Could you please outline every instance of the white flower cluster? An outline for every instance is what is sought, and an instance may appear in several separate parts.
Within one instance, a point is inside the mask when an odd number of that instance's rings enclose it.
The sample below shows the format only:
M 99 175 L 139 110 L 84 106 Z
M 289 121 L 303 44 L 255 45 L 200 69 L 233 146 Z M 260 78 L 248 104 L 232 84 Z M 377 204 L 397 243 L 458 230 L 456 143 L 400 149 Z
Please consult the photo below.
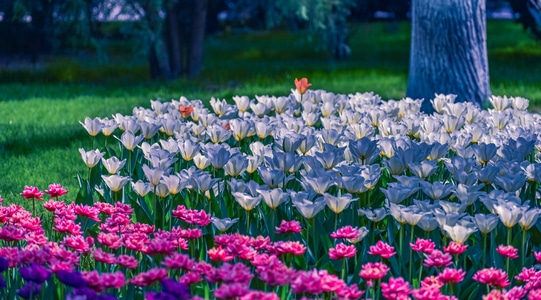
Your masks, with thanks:
M 438 95 L 431 101 L 436 113 L 429 115 L 420 112 L 421 100 L 383 101 L 374 93 L 336 94 L 321 90 L 309 91 L 302 95 L 293 90 L 289 97 L 257 96 L 253 100 L 245 96 L 233 97 L 234 103 L 212 98 L 208 109 L 201 100 L 190 101 L 184 97 L 168 102 L 151 101 L 151 108 L 135 108 L 131 116 L 115 115 L 113 119 L 86 119 L 83 125 L 93 137 L 100 132 L 109 137 L 117 127 L 123 132 L 118 138 L 126 151 L 140 151 L 145 159 L 141 161 L 146 180 L 134 180 L 136 166 L 124 167 L 127 157 L 102 159 L 110 174 L 103 177 L 108 187 L 116 193 L 131 179 L 133 190 L 142 196 L 152 191 L 162 196 L 179 193 L 184 189 L 195 190 L 209 197 L 220 194 L 226 187 L 243 209 L 250 211 L 263 200 L 273 210 L 289 199 L 304 218 L 313 218 L 326 207 L 338 214 L 349 208 L 351 203 L 358 201 L 359 214 L 375 222 L 390 214 L 400 223 L 418 226 L 427 232 L 439 228 L 455 241 L 463 242 L 476 230 L 487 233 L 496 228 L 498 217 L 508 229 L 518 223 L 525 231 L 535 225 L 539 215 L 537 189 L 541 177 L 540 150 L 541 116 L 527 112 L 528 100 L 517 97 L 494 97 L 490 99 L 493 109 L 483 110 L 470 103 L 454 103 L 455 95 Z M 363 194 L 375 190 L 384 201 L 383 208 L 375 206 L 374 201 L 359 203 Z M 214 178 L 216 172 L 224 174 L 222 178 Z M 227 180 L 227 186 L 219 182 Z

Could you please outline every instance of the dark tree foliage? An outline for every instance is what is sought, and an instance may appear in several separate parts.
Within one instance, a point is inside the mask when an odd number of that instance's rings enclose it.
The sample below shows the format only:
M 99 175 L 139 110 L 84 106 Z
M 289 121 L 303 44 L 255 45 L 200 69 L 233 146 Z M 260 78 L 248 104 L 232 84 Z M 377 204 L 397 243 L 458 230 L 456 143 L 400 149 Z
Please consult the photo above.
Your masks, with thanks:
M 13 57 L 34 61 L 44 54 L 64 52 L 68 49 L 95 49 L 102 57 L 106 57 L 106 43 L 113 38 L 123 38 L 127 41 L 133 41 L 133 53 L 147 55 L 151 78 L 171 79 L 181 76 L 195 76 L 202 70 L 203 44 L 207 21 L 207 6 L 216 9 L 218 0 L 127 0 L 121 1 L 99 0 L 0 0 L 0 10 L 3 14 L 0 24 L 0 56 Z M 130 17 L 126 21 L 118 22 L 120 30 L 113 36 L 108 36 L 109 32 L 103 29 L 111 18 L 115 18 L 113 12 Z
M 53 21 L 52 17 L 54 2 L 45 0 L 30 0 L 24 1 L 0 0 L 0 9 L 3 13 L 2 20 L 0 23 L 0 36 L 2 40 L 0 43 L 0 54 L 4 56 L 9 56 L 16 55 L 21 58 L 28 59 L 34 62 L 37 60 L 39 54 L 50 51 L 52 47 L 53 34 L 52 25 Z
M 173 79 L 182 76 L 195 76 L 201 71 L 203 58 L 203 43 L 206 32 L 219 30 L 224 23 L 217 18 L 219 13 L 226 12 L 227 17 L 226 24 L 261 29 L 279 26 L 293 30 L 303 29 L 307 31 L 309 36 L 318 36 L 321 41 L 318 45 L 333 57 L 339 59 L 346 58 L 351 51 L 348 45 L 356 21 L 372 21 L 378 12 L 384 12 L 395 20 L 409 19 L 411 15 L 411 1 L 403 0 L 177 0 L 0 0 L 0 11 L 2 15 L 0 23 L 0 57 L 13 57 L 35 62 L 44 54 L 65 52 L 71 49 L 95 49 L 100 56 L 107 59 L 107 42 L 121 38 L 132 44 L 133 54 L 147 56 L 151 78 Z M 487 4 L 509 2 L 519 22 L 537 38 L 541 40 L 541 0 L 486 0 Z M 107 21 L 113 18 L 113 11 L 130 17 L 128 21 L 118 22 L 112 35 Z
M 182 76 L 195 76 L 199 74 L 202 68 L 203 50 L 203 44 L 206 31 L 207 19 L 207 9 L 213 6 L 215 1 L 211 0 L 124 0 L 122 7 L 122 13 L 131 16 L 133 20 L 129 22 L 122 22 L 121 26 L 124 34 L 135 41 L 134 51 L 147 56 L 151 78 L 168 80 Z
M 534 35 L 536 39 L 541 40 L 541 0 L 508 0 L 514 12 L 519 14 L 518 15 L 517 21 L 521 23 L 524 29 L 530 31 Z
M 208 0 L 126 0 L 124 10 L 128 14 L 137 18 L 137 22 L 127 22 L 123 24 L 126 33 L 136 38 L 138 42 L 138 48 L 147 53 L 151 78 L 168 80 L 182 76 L 197 76 L 200 72 L 202 67 L 204 35 L 206 31 Z

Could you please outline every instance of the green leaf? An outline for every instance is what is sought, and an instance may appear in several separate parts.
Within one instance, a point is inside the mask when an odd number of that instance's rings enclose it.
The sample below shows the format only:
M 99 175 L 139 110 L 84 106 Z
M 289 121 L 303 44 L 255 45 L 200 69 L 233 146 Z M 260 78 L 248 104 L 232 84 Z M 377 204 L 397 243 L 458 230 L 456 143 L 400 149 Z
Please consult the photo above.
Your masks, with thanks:
M 130 197 L 128 197 L 134 210 L 134 213 L 136 218 L 138 222 L 155 225 L 153 221 L 154 218 L 152 213 L 148 207 L 145 200 L 142 198 L 138 197 L 137 199 L 133 199 Z

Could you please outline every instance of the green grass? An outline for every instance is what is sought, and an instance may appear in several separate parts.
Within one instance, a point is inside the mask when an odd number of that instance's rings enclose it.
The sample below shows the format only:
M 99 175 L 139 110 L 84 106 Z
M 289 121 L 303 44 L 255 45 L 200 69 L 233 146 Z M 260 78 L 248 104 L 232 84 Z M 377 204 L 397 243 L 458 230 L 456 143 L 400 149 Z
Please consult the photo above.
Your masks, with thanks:
M 277 31 L 242 34 L 229 33 L 207 38 L 204 68 L 201 76 L 192 80 L 180 79 L 170 82 L 152 82 L 148 80 L 148 71 L 144 60 L 115 55 L 107 62 L 100 62 L 94 56 L 87 54 L 64 58 L 48 58 L 34 68 L 14 70 L 0 70 L 0 194 L 7 203 L 23 203 L 19 194 L 25 185 L 34 185 L 44 189 L 51 183 L 61 183 L 71 190 L 71 198 L 75 197 L 77 186 L 76 173 L 87 173 L 76 148 L 90 149 L 90 139 L 78 122 L 89 116 L 109 117 L 114 113 L 130 114 L 134 106 L 149 107 L 149 99 L 161 99 L 165 101 L 185 95 L 190 99 L 208 100 L 212 96 L 229 99 L 235 95 L 247 95 L 251 97 L 262 94 L 287 95 L 293 86 L 293 78 L 308 77 L 314 88 L 343 93 L 374 91 L 386 99 L 399 99 L 404 97 L 407 86 L 410 26 L 406 23 L 377 23 L 358 25 L 351 40 L 352 56 L 346 61 L 332 61 L 324 53 L 318 52 L 318 40 L 308 41 L 302 32 L 290 33 Z M 533 106 L 541 107 L 541 45 L 528 36 L 519 25 L 506 21 L 491 21 L 488 25 L 488 46 L 492 92 L 496 95 L 522 96 L 531 100 Z

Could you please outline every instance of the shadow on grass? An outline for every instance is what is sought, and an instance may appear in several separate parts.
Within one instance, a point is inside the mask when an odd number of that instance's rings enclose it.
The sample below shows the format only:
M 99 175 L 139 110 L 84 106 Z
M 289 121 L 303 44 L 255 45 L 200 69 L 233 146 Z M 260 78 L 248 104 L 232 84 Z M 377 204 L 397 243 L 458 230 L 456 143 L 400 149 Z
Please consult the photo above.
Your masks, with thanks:
M 88 134 L 78 126 L 47 127 L 47 128 L 35 126 L 7 125 L 0 125 L 0 132 L 4 133 L 0 139 L 0 153 L 2 157 L 17 156 L 27 155 L 37 151 L 42 151 L 50 149 L 63 148 L 67 148 L 75 144 L 82 144 L 89 140 Z

